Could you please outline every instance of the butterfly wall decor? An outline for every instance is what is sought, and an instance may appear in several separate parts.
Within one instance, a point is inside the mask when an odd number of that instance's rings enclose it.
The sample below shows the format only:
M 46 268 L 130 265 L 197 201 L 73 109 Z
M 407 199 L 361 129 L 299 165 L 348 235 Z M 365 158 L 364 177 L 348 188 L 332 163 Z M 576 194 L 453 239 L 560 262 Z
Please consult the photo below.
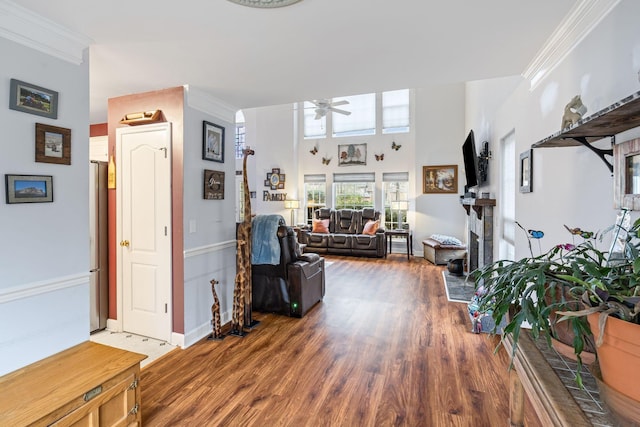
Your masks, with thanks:
M 323 157 L 322 159 L 322 163 L 325 165 L 329 165 L 330 162 L 332 158 L 327 158 Z
M 532 238 L 537 239 L 541 239 L 543 236 L 544 238 L 544 232 L 540 230 L 530 230 L 532 229 L 528 230 L 528 233 Z
M 401 147 L 401 145 L 396 144 L 395 141 L 392 141 L 392 143 L 391 148 L 395 150 L 396 151 L 398 151 Z
M 384 159 L 384 153 L 380 153 L 382 154 L 377 155 L 379 154 L 374 154 L 375 156 L 376 161 L 383 161 Z
M 318 151 L 318 147 L 316 146 L 315 145 L 311 151 L 310 149 L 310 153 L 313 155 L 317 155 L 316 154 Z

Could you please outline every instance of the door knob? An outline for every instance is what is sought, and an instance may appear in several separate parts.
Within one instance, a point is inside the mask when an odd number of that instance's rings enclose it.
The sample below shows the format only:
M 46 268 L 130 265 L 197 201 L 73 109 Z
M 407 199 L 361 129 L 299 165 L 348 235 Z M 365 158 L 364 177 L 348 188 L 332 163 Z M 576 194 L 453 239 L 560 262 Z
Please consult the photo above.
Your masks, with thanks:
M 120 246 L 125 247 L 129 247 L 130 243 L 128 240 L 124 240 L 120 242 Z

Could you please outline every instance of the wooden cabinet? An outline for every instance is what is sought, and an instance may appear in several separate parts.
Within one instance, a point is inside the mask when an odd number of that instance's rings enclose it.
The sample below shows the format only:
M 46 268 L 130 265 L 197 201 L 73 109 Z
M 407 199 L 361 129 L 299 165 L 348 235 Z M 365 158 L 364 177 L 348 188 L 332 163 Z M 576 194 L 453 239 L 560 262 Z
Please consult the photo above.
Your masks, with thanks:
M 90 342 L 86 342 L 6 375 L 0 378 L 0 425 L 23 426 L 141 426 L 140 405 L 140 362 L 147 356 Z

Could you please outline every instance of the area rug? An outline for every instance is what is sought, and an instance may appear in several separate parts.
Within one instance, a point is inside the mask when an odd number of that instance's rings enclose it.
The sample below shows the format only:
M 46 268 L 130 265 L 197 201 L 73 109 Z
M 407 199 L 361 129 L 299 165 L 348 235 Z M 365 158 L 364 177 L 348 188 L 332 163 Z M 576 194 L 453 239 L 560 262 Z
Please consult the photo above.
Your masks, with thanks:
M 475 288 L 473 280 L 466 280 L 466 276 L 459 276 L 451 274 L 445 270 L 442 273 L 448 301 L 466 303 L 470 302 L 475 292 Z

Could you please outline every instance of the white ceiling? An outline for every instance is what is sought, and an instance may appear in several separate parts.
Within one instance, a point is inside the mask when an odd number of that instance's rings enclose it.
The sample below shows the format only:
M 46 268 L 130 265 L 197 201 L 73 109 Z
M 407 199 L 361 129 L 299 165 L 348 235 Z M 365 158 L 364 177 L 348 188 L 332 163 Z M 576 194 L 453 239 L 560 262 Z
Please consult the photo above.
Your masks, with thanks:
M 548 38 L 578 0 L 305 0 L 285 8 L 259 9 L 240 6 L 224 0 L 139 0 L 135 1 L 39 0 L 13 0 L 18 4 L 73 31 L 86 35 L 93 40 L 90 53 L 91 123 L 106 122 L 107 98 L 188 84 L 207 93 L 237 109 L 280 104 L 304 100 L 403 88 L 418 88 L 436 84 L 467 81 L 521 74 Z

